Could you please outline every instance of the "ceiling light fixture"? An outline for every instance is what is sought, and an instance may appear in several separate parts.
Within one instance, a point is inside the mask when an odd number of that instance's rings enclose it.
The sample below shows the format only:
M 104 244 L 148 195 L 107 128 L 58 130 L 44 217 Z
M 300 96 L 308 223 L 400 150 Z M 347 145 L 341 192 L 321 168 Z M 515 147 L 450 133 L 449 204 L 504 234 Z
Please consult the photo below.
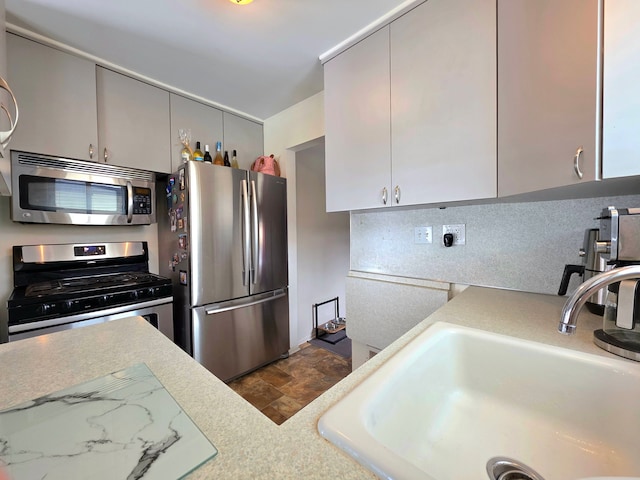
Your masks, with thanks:
M 240 5 L 243 5 L 251 3 L 254 0 L 230 0 L 232 3 Z

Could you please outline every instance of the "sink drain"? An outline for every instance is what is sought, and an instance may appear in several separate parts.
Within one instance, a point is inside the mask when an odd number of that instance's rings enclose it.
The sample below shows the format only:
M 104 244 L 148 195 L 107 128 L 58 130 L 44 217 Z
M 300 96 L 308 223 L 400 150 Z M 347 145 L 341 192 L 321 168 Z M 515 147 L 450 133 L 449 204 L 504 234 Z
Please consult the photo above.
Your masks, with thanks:
M 539 474 L 529 467 L 515 460 L 504 457 L 494 457 L 487 462 L 487 470 L 490 480 L 545 480 Z

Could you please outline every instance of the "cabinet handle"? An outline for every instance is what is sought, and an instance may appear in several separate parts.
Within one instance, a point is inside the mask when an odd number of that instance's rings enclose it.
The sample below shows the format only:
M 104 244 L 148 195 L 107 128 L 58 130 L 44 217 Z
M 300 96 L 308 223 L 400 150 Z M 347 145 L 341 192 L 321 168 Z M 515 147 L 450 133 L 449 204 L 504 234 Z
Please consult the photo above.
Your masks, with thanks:
M 109 156 L 108 153 L 106 146 L 104 149 L 104 155 L 103 153 L 104 161 L 106 164 L 108 161 Z
M 385 206 L 387 203 L 387 189 L 385 186 L 382 191 L 382 201 Z
M 574 159 L 574 169 L 576 174 L 579 179 L 583 179 L 583 173 L 580 168 L 580 158 L 582 155 L 583 151 L 583 147 L 581 145 L 576 151 L 576 153 Z
M 90 144 L 89 147 L 89 158 L 92 159 L 93 159 L 94 152 L 94 148 L 92 144 Z
M 394 190 L 394 193 L 396 204 L 399 204 L 400 202 L 400 190 L 399 186 L 396 186 Z

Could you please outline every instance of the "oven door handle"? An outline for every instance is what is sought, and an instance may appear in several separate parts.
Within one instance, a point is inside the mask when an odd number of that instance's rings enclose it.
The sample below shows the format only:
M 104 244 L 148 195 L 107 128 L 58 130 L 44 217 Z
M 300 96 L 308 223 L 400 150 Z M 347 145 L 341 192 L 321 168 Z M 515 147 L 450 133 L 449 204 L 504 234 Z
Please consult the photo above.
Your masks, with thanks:
M 127 223 L 131 223 L 132 222 L 133 214 L 134 198 L 133 200 L 133 187 L 131 181 L 127 181 L 126 185 L 127 191 Z
M 163 297 L 160 298 L 134 304 L 118 306 L 101 310 L 82 313 L 65 316 L 60 316 L 55 318 L 33 322 L 11 325 L 7 328 L 10 334 L 33 330 L 41 328 L 50 327 L 86 320 L 94 318 L 117 314 L 129 311 L 133 311 L 156 306 L 172 302 L 174 297 Z

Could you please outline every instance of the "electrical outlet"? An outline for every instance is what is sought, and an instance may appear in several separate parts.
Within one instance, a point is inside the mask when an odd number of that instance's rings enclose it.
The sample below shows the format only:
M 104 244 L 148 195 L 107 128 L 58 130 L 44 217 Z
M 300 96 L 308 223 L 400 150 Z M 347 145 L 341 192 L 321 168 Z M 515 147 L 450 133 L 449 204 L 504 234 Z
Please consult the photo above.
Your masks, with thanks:
M 453 245 L 466 245 L 465 232 L 465 224 L 455 224 L 453 225 L 443 225 L 443 229 L 442 234 L 450 233 L 453 234 Z
M 414 232 L 414 244 L 428 244 L 432 243 L 432 226 L 426 227 L 415 227 Z

